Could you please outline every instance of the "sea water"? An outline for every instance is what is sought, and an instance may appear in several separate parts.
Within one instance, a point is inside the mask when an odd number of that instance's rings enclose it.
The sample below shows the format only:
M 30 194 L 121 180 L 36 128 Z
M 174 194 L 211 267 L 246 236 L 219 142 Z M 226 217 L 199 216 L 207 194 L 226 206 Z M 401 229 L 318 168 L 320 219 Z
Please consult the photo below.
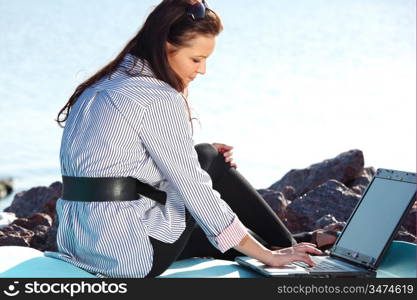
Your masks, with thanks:
M 207 4 L 221 15 L 225 31 L 218 37 L 215 53 L 208 59 L 207 74 L 197 77 L 190 87 L 190 99 L 194 113 L 200 120 L 201 126 L 195 123 L 195 142 L 218 142 L 234 146 L 234 159 L 240 172 L 257 188 L 267 188 L 292 168 L 302 168 L 352 149 L 361 149 L 364 153 L 366 166 L 416 171 L 416 2 L 412 0 L 261 0 L 209 0 Z M 149 0 L 96 0 L 82 1 L 46 0 L 40 1 L 0 0 L 0 177 L 13 177 L 16 192 L 40 185 L 46 186 L 60 178 L 59 149 L 62 131 L 54 121 L 59 110 L 65 103 L 77 85 L 114 57 L 137 31 L 157 1 Z M 10 203 L 12 196 L 0 202 L 0 210 Z

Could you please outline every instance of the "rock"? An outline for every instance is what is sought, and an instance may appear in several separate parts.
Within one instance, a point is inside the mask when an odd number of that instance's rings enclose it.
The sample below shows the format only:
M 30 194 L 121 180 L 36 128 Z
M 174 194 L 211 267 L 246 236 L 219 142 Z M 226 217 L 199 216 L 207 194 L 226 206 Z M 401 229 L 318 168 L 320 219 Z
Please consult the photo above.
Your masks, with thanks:
M 286 224 L 290 231 L 294 233 L 306 231 L 312 231 L 318 228 L 315 221 L 329 214 L 340 221 L 346 221 L 351 214 L 355 206 L 360 199 L 360 196 L 347 187 L 342 183 L 335 180 L 330 180 L 291 202 L 287 207 L 286 212 Z
M 258 190 L 258 192 L 264 199 L 281 220 L 285 218 L 285 211 L 288 204 L 288 202 L 284 196 L 283 193 L 273 190 L 269 189 L 262 189 Z
M 404 228 L 404 230 L 415 236 L 416 236 L 416 209 L 415 204 L 410 210 L 410 211 L 405 218 L 402 224 L 402 225 Z
M 338 222 L 335 217 L 330 214 L 327 214 L 320 218 L 315 222 L 315 227 L 318 228 L 323 228 L 329 225 L 333 224 L 338 223 Z
M 361 195 L 362 195 L 370 183 L 372 179 L 376 172 L 376 170 L 372 167 L 368 167 L 370 168 L 364 168 L 359 175 L 359 176 L 350 182 L 349 182 L 345 185 L 350 188 L 355 192 Z
M 0 246 L 22 246 L 29 247 L 29 243 L 23 238 L 17 235 L 13 234 L 9 234 L 7 235 L 0 231 Z
M 10 224 L 0 229 L 0 245 L 14 245 L 29 246 L 42 251 L 48 250 L 52 251 L 56 251 L 56 235 L 57 225 L 52 226 L 55 218 L 55 207 L 57 199 L 61 196 L 62 190 L 62 182 L 54 182 L 48 187 L 36 187 L 16 195 L 11 205 L 4 210 L 10 214 L 12 213 L 19 217 Z
M 26 191 L 16 194 L 14 199 L 12 203 L 8 208 L 4 209 L 5 212 L 13 212 L 19 218 L 27 218 L 37 213 L 43 213 L 54 214 L 54 209 L 56 200 L 61 196 L 62 190 L 62 183 L 56 182 L 47 187 L 36 187 Z
M 34 233 L 30 230 L 24 228 L 15 224 L 10 224 L 0 230 L 0 246 L 9 246 L 13 245 L 18 246 L 28 246 L 30 245 L 30 241 L 34 235 Z
M 52 225 L 49 230 L 48 233 L 44 246 L 45 251 L 58 251 L 57 246 L 56 238 L 57 234 L 58 224 L 58 219 L 56 214 L 52 224 Z
M 30 238 L 35 234 L 29 230 L 21 226 L 12 223 L 12 224 L 9 225 L 1 229 L 3 230 L 0 230 L 4 233 L 10 233 L 18 235 L 25 238 Z
M 336 180 L 342 183 L 347 183 L 357 178 L 362 171 L 364 166 L 364 159 L 362 151 L 358 150 L 351 150 L 337 156 L 336 158 L 326 160 L 320 163 L 314 164 L 305 169 L 297 170 L 292 170 L 285 175 L 282 179 L 270 186 L 270 188 L 279 191 L 283 191 L 287 185 L 294 188 L 296 197 L 299 197 L 304 194 L 322 184 L 332 179 Z
M 52 218 L 48 215 L 44 213 L 38 213 L 28 218 L 21 218 L 17 219 L 9 225 L 4 227 L 0 230 L 0 246 L 12 245 L 19 246 L 29 246 L 37 249 L 42 251 L 47 250 L 47 239 L 49 234 L 49 230 L 52 224 Z
M 394 239 L 396 240 L 408 242 L 412 243 L 416 243 L 416 236 L 411 234 L 411 233 L 404 231 L 399 231 L 395 238 Z
M 27 229 L 32 230 L 36 227 L 40 225 L 45 226 L 49 228 L 52 224 L 52 218 L 48 214 L 42 213 L 38 213 L 28 218 L 20 218 L 14 221 L 12 224 L 15 224 Z
M 46 249 L 46 242 L 49 234 L 50 226 L 40 225 L 38 225 L 33 229 L 34 235 L 30 241 L 30 247 L 37 249 L 41 251 L 45 251 Z
M 7 197 L 8 195 L 12 193 L 13 189 L 13 182 L 12 178 L 8 178 L 6 179 L 0 179 L 0 199 Z
M 328 225 L 323 228 L 325 230 L 339 231 L 339 232 L 343 231 L 344 227 L 346 226 L 346 222 L 335 222 L 337 223 L 333 223 Z
M 282 191 L 283 194 L 286 199 L 291 201 L 295 199 L 297 195 L 296 194 L 294 187 L 287 185 L 287 187 L 286 185 Z

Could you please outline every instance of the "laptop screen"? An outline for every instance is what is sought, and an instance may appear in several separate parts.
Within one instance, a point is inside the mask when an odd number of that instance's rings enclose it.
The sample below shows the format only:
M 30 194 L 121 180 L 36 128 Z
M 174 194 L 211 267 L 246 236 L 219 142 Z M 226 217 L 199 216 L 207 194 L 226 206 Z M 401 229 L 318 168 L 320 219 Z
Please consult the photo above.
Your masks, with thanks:
M 416 191 L 416 184 L 408 182 L 375 177 L 367 190 L 355 212 L 333 249 L 332 254 L 367 265 L 373 266 L 383 251 L 392 234 L 414 195 Z

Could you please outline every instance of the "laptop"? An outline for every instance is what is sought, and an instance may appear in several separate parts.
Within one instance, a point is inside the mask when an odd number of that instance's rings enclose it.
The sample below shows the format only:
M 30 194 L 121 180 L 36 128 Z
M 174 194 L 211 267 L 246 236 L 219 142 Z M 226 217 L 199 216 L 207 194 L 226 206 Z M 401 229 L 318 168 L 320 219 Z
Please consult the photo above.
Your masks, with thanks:
M 281 267 L 274 267 L 268 266 L 257 260 L 246 256 L 239 256 L 235 258 L 236 262 L 245 267 L 250 268 L 268 277 L 376 277 L 376 270 L 395 236 L 403 220 L 414 203 L 416 194 L 416 173 L 384 169 L 378 169 L 375 175 L 355 208 L 342 232 L 331 249 L 329 255 L 311 257 L 318 264 L 313 268 L 302 262 L 297 262 Z

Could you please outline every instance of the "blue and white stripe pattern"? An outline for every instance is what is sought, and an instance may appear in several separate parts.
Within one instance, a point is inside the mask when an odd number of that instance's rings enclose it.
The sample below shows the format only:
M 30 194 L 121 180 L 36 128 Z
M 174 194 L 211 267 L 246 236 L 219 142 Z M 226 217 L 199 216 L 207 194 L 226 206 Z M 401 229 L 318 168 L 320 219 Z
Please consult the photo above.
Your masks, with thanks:
M 223 252 L 237 245 L 248 232 L 234 213 L 213 188 L 210 176 L 200 167 L 192 136 L 184 99 L 178 92 L 166 83 L 155 78 L 147 62 L 140 60 L 135 64 L 136 58 L 128 53 L 116 71 L 84 91 L 72 108 L 67 120 L 63 134 L 60 155 L 62 175 L 84 177 L 124 177 L 131 176 L 167 192 L 167 201 L 165 206 L 145 197 L 132 201 L 81 202 L 59 199 L 56 206 L 59 223 L 57 236 L 58 252 L 47 252 L 48 256 L 60 258 L 99 276 L 112 277 L 146 277 L 152 266 L 153 251 L 149 236 L 169 244 L 175 242 L 185 229 L 185 206 L 200 225 L 213 245 Z

